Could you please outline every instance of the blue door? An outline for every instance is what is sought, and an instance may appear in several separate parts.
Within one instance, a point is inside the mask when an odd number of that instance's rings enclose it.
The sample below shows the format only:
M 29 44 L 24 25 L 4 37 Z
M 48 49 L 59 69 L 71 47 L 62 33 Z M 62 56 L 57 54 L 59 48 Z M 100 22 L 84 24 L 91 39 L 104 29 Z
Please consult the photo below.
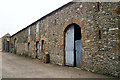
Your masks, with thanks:
M 11 44 L 11 48 L 10 51 L 12 54 L 13 50 L 13 44 Z
M 14 45 L 15 49 L 15 54 L 16 52 L 16 46 L 17 40 L 15 39 Z
M 8 44 L 6 44 L 6 53 L 8 49 Z
M 82 49 L 81 44 L 81 40 L 76 40 L 75 43 L 76 55 L 76 65 L 77 67 L 81 67 L 82 63 L 82 53 L 81 55 Z
M 4 44 L 3 47 L 4 45 L 3 50 L 5 50 L 5 42 Z

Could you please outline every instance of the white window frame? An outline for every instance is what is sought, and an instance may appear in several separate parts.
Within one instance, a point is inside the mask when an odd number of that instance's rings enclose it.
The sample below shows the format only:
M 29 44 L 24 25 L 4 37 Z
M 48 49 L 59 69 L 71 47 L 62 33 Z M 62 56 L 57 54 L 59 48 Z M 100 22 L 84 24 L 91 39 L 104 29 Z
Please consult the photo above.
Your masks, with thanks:
M 39 31 L 39 21 L 36 25 L 36 33 L 40 32 Z
M 31 34 L 31 28 L 29 26 L 28 33 L 29 37 Z

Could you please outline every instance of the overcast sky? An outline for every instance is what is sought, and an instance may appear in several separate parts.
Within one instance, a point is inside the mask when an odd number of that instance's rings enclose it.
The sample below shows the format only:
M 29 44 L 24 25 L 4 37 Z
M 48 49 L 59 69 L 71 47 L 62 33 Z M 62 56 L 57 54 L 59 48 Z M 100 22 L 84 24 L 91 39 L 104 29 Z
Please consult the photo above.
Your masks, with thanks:
M 26 27 L 30 24 L 37 20 L 43 16 L 58 8 L 67 3 L 73 0 L 0 0 L 0 38 L 6 34 L 6 33 L 10 33 L 10 35 L 12 35 L 16 33 L 18 31 Z

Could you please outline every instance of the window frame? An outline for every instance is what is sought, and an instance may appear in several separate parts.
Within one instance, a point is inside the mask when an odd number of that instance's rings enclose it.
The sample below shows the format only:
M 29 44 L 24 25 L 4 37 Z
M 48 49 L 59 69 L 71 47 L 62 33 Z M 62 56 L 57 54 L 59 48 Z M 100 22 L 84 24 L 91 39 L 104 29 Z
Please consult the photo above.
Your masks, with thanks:
M 28 50 L 30 50 L 30 43 L 28 41 Z
M 41 51 L 44 51 L 45 49 L 45 41 L 43 39 L 41 42 L 42 46 L 41 44 Z
M 36 33 L 40 32 L 39 31 L 39 23 L 37 23 L 36 26 Z
M 97 2 L 97 10 L 99 13 L 100 9 L 100 2 Z
M 103 31 L 99 30 L 99 39 L 102 39 L 102 32 Z
M 29 26 L 28 32 L 28 36 L 32 35 L 31 34 L 31 28 Z

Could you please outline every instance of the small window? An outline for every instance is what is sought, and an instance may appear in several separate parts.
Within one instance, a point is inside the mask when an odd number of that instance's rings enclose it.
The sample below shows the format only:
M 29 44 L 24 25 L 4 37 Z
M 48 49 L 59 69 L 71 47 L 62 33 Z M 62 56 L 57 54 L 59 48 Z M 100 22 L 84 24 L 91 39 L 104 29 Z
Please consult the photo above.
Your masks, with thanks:
M 97 2 L 97 11 L 100 11 L 100 4 L 101 3 Z
M 56 18 L 54 24 L 57 25 L 57 23 Z
M 30 37 L 31 31 L 30 27 L 29 26 L 28 34 Z
M 42 52 L 44 49 L 44 40 L 42 40 Z
M 39 23 L 37 23 L 36 28 L 36 32 L 39 32 Z
M 101 39 L 101 30 L 99 30 L 99 39 Z
M 28 50 L 30 50 L 30 43 L 28 43 Z

